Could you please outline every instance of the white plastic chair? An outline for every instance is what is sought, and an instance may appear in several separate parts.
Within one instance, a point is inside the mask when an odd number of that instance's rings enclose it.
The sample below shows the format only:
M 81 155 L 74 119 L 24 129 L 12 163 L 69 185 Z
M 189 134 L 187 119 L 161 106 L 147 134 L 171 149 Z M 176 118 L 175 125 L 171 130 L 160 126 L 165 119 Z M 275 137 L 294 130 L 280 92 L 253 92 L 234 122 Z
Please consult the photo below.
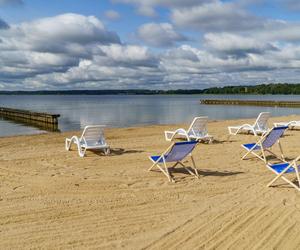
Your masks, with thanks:
M 80 138 L 79 139 L 76 135 L 70 138 L 66 138 L 65 143 L 65 149 L 69 151 L 73 142 L 74 143 L 76 144 L 78 149 L 78 153 L 80 157 L 84 157 L 86 150 L 93 149 L 99 149 L 103 150 L 106 155 L 110 153 L 110 148 L 108 144 L 106 143 L 103 131 L 103 125 L 91 125 L 85 127 L 82 134 Z
M 208 117 L 207 116 L 204 116 L 200 117 L 195 117 L 192 122 L 188 130 L 186 130 L 182 128 L 180 128 L 174 131 L 165 131 L 165 140 L 170 141 L 177 136 L 181 136 L 186 137 L 188 141 L 192 140 L 203 141 L 207 141 L 212 142 L 213 138 L 213 136 L 209 135 L 207 129 L 206 125 L 208 121 Z
M 291 129 L 294 129 L 296 127 L 300 127 L 300 121 L 291 121 L 289 122 L 282 122 L 274 123 L 275 128 L 276 127 L 281 126 L 288 126 L 290 130 Z
M 261 112 L 253 125 L 248 124 L 244 124 L 240 126 L 229 126 L 228 129 L 230 135 L 236 135 L 241 132 L 251 132 L 256 136 L 259 134 L 265 134 L 268 130 L 268 119 L 269 119 L 271 115 L 270 112 Z

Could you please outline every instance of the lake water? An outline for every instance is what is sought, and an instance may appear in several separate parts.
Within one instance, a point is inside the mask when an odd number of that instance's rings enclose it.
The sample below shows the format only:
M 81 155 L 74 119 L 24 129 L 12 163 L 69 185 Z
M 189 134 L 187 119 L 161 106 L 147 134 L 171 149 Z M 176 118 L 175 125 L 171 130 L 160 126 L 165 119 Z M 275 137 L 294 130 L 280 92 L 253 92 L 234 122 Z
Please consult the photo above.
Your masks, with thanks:
M 59 128 L 61 131 L 74 130 L 78 130 L 89 124 L 104 124 L 110 127 L 124 127 L 154 124 L 188 123 L 196 116 L 200 116 L 207 115 L 212 120 L 243 118 L 255 118 L 259 112 L 268 111 L 272 113 L 272 116 L 279 116 L 293 114 L 300 114 L 300 108 L 254 107 L 256 106 L 233 106 L 211 105 L 200 105 L 199 99 L 235 99 L 268 100 L 300 100 L 300 96 L 272 95 L 257 96 L 247 95 L 248 96 L 230 95 L 154 95 L 147 96 L 125 95 L 46 95 L 0 95 L 0 106 L 24 109 L 43 112 L 56 113 L 60 114 L 59 123 Z M 7 120 L 0 117 L 0 136 L 41 133 L 43 131 L 37 128 Z

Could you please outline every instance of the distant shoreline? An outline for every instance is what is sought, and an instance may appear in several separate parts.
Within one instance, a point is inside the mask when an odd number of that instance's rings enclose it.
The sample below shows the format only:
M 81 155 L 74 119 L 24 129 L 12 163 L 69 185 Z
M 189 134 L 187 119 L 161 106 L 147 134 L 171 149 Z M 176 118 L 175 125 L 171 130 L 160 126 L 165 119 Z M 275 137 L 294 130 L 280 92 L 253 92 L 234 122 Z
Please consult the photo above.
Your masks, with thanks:
M 110 90 L 106 89 L 102 90 L 49 90 L 27 91 L 0 91 L 0 95 L 189 95 L 202 94 L 225 95 L 223 94 L 238 95 L 300 95 L 300 84 L 274 83 L 269 84 L 265 84 L 246 86 L 237 86 L 215 87 L 203 89 L 186 89 L 164 90 L 137 89 L 124 89 L 126 90 L 118 89 Z

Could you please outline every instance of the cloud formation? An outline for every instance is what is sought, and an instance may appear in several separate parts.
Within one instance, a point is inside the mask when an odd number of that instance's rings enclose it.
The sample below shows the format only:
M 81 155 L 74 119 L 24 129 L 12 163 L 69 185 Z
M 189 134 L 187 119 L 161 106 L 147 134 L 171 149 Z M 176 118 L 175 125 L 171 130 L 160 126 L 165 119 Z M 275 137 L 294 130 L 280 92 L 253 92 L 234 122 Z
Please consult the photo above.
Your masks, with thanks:
M 105 15 L 108 19 L 113 20 L 117 20 L 121 17 L 119 13 L 120 12 L 118 12 L 114 10 L 107 10 L 105 13 Z
M 5 21 L 0 18 L 0 30 L 3 29 L 8 29 L 9 27 L 9 26 Z
M 177 26 L 187 28 L 192 28 L 198 31 L 237 31 L 252 30 L 259 27 L 263 25 L 261 18 L 255 16 L 249 13 L 243 9 L 239 7 L 239 5 L 232 3 L 224 3 L 220 1 L 190 8 L 173 9 L 171 19 Z
M 185 36 L 180 34 L 174 30 L 174 28 L 171 24 L 167 23 L 149 23 L 142 25 L 138 30 L 137 35 L 140 39 L 148 45 L 156 47 L 167 47 L 174 46 L 176 42 L 186 41 L 187 39 Z
M 24 3 L 23 0 L 0 0 L 0 6 L 15 5 L 20 5 Z
M 155 9 L 157 7 L 174 8 L 179 7 L 185 7 L 189 6 L 190 7 L 203 4 L 204 3 L 208 3 L 218 1 L 216 0 L 142 0 L 144 1 L 136 0 L 113 0 L 113 2 L 120 3 L 125 3 L 133 5 L 137 7 L 137 12 L 142 15 L 150 17 L 153 17 L 157 15 L 157 13 Z
M 156 12 L 162 7 L 168 9 L 167 21 L 145 18 L 146 22 L 141 24 L 133 33 L 139 39 L 138 44 L 134 41 L 127 43 L 116 32 L 109 30 L 98 17 L 70 13 L 38 19 L 32 21 L 8 25 L 5 21 L 0 22 L 0 89 L 89 89 L 164 88 L 200 88 L 238 84 L 252 84 L 266 82 L 300 82 L 300 22 L 258 17 L 248 9 L 254 3 L 263 3 L 264 0 L 207 1 L 191 0 L 147 0 L 143 1 L 131 0 L 114 0 L 150 10 Z M 112 19 L 118 14 L 106 12 L 106 17 Z

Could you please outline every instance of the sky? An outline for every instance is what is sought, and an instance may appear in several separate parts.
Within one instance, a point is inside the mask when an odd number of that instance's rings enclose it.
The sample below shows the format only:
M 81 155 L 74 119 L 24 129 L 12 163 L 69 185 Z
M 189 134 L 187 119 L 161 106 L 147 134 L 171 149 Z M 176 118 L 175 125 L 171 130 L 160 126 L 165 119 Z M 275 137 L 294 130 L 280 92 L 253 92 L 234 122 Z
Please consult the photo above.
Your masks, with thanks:
M 199 89 L 225 86 L 283 82 L 288 83 L 300 83 L 300 0 L 294 0 L 82 0 L 0 0 L 0 90 L 59 90 L 82 89 Z

